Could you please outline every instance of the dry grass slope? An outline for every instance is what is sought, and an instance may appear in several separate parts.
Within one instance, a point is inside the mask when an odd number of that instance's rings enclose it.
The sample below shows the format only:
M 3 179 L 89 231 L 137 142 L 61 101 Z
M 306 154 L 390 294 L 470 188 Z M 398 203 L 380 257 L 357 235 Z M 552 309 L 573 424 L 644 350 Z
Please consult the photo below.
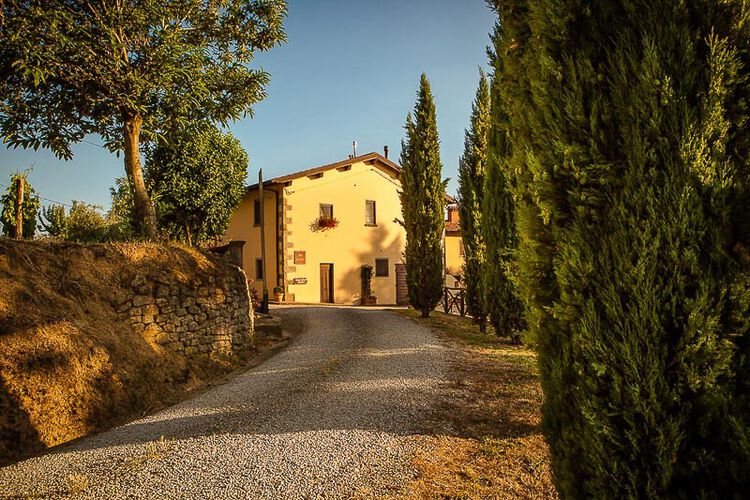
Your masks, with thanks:
M 185 283 L 204 274 L 224 273 L 224 264 L 193 249 L 177 245 L 133 244 L 86 245 L 22 242 L 0 239 L 0 463 L 68 441 L 179 399 L 208 380 L 233 368 L 244 357 L 220 358 L 200 357 L 190 361 L 133 333 L 128 325 L 119 322 L 114 306 L 123 300 L 127 285 L 136 272 L 147 277 L 168 274 Z
M 456 353 L 453 387 L 426 424 L 426 431 L 433 436 L 431 445 L 419 451 L 414 462 L 418 475 L 408 494 L 408 498 L 431 499 L 480 499 L 557 498 L 550 471 L 548 449 L 540 430 L 540 408 L 543 396 L 539 382 L 534 352 L 521 346 L 515 346 L 493 336 L 480 334 L 470 319 L 434 312 L 429 319 L 421 319 L 416 311 L 410 309 L 398 312 L 429 327 L 453 345 Z

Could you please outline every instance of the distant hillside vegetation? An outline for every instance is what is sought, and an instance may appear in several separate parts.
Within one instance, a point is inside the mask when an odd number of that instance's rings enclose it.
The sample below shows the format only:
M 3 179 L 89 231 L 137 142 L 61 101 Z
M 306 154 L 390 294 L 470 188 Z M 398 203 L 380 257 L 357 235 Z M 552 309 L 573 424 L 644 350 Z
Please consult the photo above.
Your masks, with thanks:
M 219 374 L 225 373 L 241 362 L 244 356 L 197 356 L 189 359 L 137 333 L 116 311 L 117 305 L 127 300 L 131 282 L 137 274 L 148 279 L 166 277 L 184 285 L 219 280 L 236 271 L 220 260 L 183 246 L 162 246 L 154 244 L 121 244 L 89 245 L 24 242 L 0 239 L 0 464 L 76 438 L 175 400 Z

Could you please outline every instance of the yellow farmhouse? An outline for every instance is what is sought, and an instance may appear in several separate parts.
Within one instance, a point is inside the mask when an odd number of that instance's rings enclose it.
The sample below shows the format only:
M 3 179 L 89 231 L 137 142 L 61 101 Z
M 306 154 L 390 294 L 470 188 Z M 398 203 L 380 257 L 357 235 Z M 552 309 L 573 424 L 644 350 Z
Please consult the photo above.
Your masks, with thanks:
M 464 254 L 464 248 L 461 231 L 458 205 L 454 203 L 450 203 L 447 208 L 447 219 L 445 223 L 444 249 L 445 255 L 444 259 L 446 266 L 446 286 L 451 287 L 457 287 L 463 274 Z
M 223 241 L 245 241 L 242 256 L 244 270 L 258 292 L 266 285 L 272 298 L 274 288 L 282 289 L 285 302 L 312 303 L 361 304 L 363 289 L 362 266 L 371 266 L 371 295 L 375 296 L 378 304 L 407 304 L 407 292 L 403 253 L 406 240 L 405 232 L 399 221 L 402 217 L 399 195 L 400 185 L 400 167 L 379 153 L 370 153 L 330 164 L 267 180 L 263 184 L 263 224 L 261 225 L 261 212 L 258 185 L 249 186 L 245 197 L 231 219 Z M 265 227 L 265 266 L 261 257 L 260 236 L 261 226 Z

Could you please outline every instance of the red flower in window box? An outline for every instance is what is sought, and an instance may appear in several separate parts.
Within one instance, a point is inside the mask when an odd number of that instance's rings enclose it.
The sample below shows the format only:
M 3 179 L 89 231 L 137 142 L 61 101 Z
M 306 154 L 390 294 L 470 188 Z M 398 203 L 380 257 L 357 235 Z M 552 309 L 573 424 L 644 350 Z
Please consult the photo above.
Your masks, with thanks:
M 320 217 L 318 220 L 318 227 L 322 230 L 332 229 L 338 226 L 339 222 L 337 218 L 330 218 Z

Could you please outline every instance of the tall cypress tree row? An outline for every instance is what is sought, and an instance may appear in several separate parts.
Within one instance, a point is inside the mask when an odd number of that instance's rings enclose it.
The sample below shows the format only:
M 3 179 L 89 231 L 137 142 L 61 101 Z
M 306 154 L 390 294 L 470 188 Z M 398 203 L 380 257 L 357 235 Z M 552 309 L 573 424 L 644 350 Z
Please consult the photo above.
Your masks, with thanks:
M 485 262 L 485 246 L 481 231 L 482 221 L 482 211 L 485 170 L 488 150 L 487 144 L 490 113 L 490 97 L 488 81 L 484 73 L 480 68 L 480 81 L 472 107 L 470 127 L 465 133 L 464 153 L 459 162 L 458 175 L 458 184 L 460 221 L 465 254 L 464 267 L 464 280 L 466 287 L 466 304 L 468 312 L 479 326 L 481 331 L 485 331 L 487 311 L 484 302 L 484 294 L 482 284 Z
M 748 7 L 740 0 L 570 2 L 503 0 L 498 2 L 503 38 L 497 55 L 502 58 L 499 99 L 507 113 L 519 246 L 516 279 L 528 310 L 527 321 L 539 344 L 539 362 L 545 396 L 543 422 L 558 490 L 564 498 L 741 498 L 750 480 L 748 418 L 748 313 L 750 304 L 748 202 L 750 139 L 748 124 Z
M 441 178 L 442 165 L 440 160 L 439 141 L 436 120 L 436 112 L 429 82 L 426 75 L 422 73 L 418 97 L 414 110 L 414 120 L 409 113 L 406 124 L 406 140 L 402 141 L 401 164 L 402 168 L 400 196 L 407 241 L 405 251 L 408 290 L 410 304 L 421 312 L 423 317 L 427 317 L 441 299 L 444 274 L 442 254 L 442 238 L 444 221 L 445 185 Z
M 503 58 L 497 57 L 497 51 L 502 41 L 502 30 L 498 24 L 492 37 L 493 47 L 489 54 L 493 70 L 491 90 L 490 124 L 487 132 L 488 148 L 486 172 L 484 189 L 482 229 L 486 250 L 486 263 L 483 274 L 483 283 L 484 303 L 491 323 L 497 336 L 510 336 L 516 343 L 520 338 L 520 332 L 523 326 L 523 305 L 519 297 L 517 288 L 512 279 L 517 239 L 515 227 L 514 209 L 510 182 L 513 178 L 507 170 L 510 156 L 510 146 L 506 136 L 508 117 L 502 99 Z

